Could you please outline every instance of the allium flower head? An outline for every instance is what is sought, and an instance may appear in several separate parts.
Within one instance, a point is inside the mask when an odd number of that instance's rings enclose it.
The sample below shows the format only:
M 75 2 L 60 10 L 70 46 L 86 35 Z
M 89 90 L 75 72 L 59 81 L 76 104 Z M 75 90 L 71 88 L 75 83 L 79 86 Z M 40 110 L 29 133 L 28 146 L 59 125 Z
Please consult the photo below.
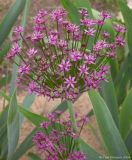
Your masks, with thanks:
M 21 58 L 22 64 L 19 68 L 18 79 L 19 84 L 25 85 L 29 93 L 34 93 L 38 95 L 48 96 L 49 99 L 60 98 L 63 100 L 67 99 L 73 101 L 74 101 L 84 92 L 91 89 L 97 89 L 99 86 L 101 81 L 106 79 L 107 72 L 105 70 L 106 62 L 115 57 L 117 47 L 121 47 L 125 45 L 124 36 L 125 28 L 122 26 L 117 24 L 114 28 L 117 33 L 114 38 L 114 40 L 109 41 L 111 34 L 103 29 L 103 25 L 105 24 L 105 20 L 111 18 L 110 14 L 106 11 L 102 11 L 99 16 L 99 19 L 90 18 L 87 10 L 83 8 L 79 9 L 80 19 L 80 25 L 75 24 L 69 21 L 67 16 L 67 12 L 62 8 L 57 8 L 54 10 L 42 10 L 38 11 L 37 15 L 33 19 L 35 24 L 31 28 L 30 35 L 22 35 L 21 32 L 24 32 L 22 26 L 15 27 L 13 37 L 14 40 L 11 48 L 6 58 L 13 60 L 16 55 Z M 22 49 L 19 45 L 19 40 L 22 39 L 24 44 Z
M 45 160 L 86 160 L 86 154 L 79 150 L 79 141 L 78 143 L 79 137 L 83 128 L 88 121 L 86 116 L 83 116 L 83 118 L 80 118 L 77 114 L 76 119 L 77 125 L 79 122 L 78 132 L 75 132 L 73 128 L 72 127 L 72 123 L 71 123 L 69 115 L 68 116 L 66 120 L 61 119 L 59 114 L 55 112 L 56 113 L 52 113 L 48 114 L 47 113 L 46 120 L 40 124 L 40 127 L 41 131 L 37 131 L 33 137 L 33 142 L 39 151 L 45 153 Z M 69 143 L 70 141 L 70 145 Z

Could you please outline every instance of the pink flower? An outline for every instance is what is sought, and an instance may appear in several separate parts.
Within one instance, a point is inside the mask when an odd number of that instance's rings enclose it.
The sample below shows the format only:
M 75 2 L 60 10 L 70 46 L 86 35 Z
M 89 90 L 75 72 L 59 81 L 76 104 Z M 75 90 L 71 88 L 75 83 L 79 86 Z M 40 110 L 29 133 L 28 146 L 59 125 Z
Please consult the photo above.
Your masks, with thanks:
M 57 65 L 59 66 L 59 71 L 62 72 L 69 71 L 70 67 L 71 66 L 70 61 L 66 60 L 62 60 L 61 64 Z
M 32 80 L 29 84 L 28 89 L 28 93 L 31 94 L 36 92 L 37 87 L 35 82 L 33 81 Z
M 76 98 L 77 94 L 72 91 L 66 91 L 65 94 L 66 99 L 68 99 L 72 101 L 72 100 Z
M 35 23 L 38 24 L 43 24 L 45 21 L 45 19 L 44 19 L 47 14 L 48 14 L 47 11 L 43 10 L 39 10 L 38 14 L 33 18 Z
M 103 38 L 107 38 L 106 39 L 110 37 L 110 34 L 108 32 L 104 31 L 102 34 Z
M 31 48 L 27 51 L 27 55 L 30 57 L 32 57 L 36 55 L 38 51 L 37 49 Z
M 40 31 L 34 31 L 32 35 L 31 34 L 31 39 L 33 42 L 40 41 L 42 39 L 43 39 L 44 36 L 43 35 Z
M 98 40 L 94 46 L 93 45 L 93 50 L 94 52 L 98 52 L 102 50 L 103 49 L 107 48 L 108 46 L 108 45 L 105 41 L 101 40 L 99 42 Z
M 60 40 L 58 43 L 58 47 L 61 49 L 65 50 L 66 49 L 68 44 L 67 43 L 65 40 Z
M 75 84 L 76 84 L 75 77 L 68 76 L 70 77 L 66 78 L 65 79 L 64 84 L 65 84 L 67 88 L 71 88 L 69 87 L 74 88 Z
M 102 75 L 102 76 L 106 75 L 107 71 L 108 73 L 109 67 L 110 66 L 102 65 L 101 64 L 100 68 L 99 68 Z
M 53 10 L 50 15 L 51 17 L 51 19 L 59 21 L 62 21 L 64 16 L 67 14 L 66 11 L 61 8 L 56 8 L 58 9 Z
M 79 30 L 79 26 L 75 25 L 76 24 L 69 23 L 66 27 L 68 33 L 72 33 L 80 31 Z
M 82 17 L 88 16 L 88 11 L 86 9 L 82 8 L 81 9 L 80 7 L 79 12 Z
M 40 125 L 41 128 L 47 129 L 50 125 L 50 123 L 46 121 L 44 123 L 43 121 Z
M 116 56 L 115 51 L 110 51 L 107 53 L 107 57 L 111 58 L 115 58 L 115 54 Z
M 28 74 L 30 70 L 30 69 L 29 65 L 25 64 L 23 64 L 19 67 L 18 71 L 21 75 Z
M 24 31 L 24 28 L 22 26 L 18 26 L 14 28 L 13 33 L 16 33 L 14 34 L 18 35 Z
M 118 25 L 118 24 L 114 26 L 114 29 L 117 31 L 115 32 L 125 33 L 126 31 L 125 27 L 121 25 Z
M 57 36 L 49 35 L 48 40 L 48 42 L 52 45 L 57 45 L 58 36 L 57 38 Z
M 19 52 L 20 54 L 21 48 L 18 43 L 14 43 L 12 47 L 7 55 L 8 60 L 9 59 L 13 59 L 11 58 L 15 57 Z
M 121 36 L 117 36 L 115 39 L 116 44 L 119 46 L 124 46 L 125 42 L 123 38 Z
M 92 28 L 88 28 L 90 29 L 85 30 L 85 34 L 88 36 L 94 36 L 95 30 Z
M 104 20 L 101 19 L 100 21 L 100 19 L 95 22 L 100 26 L 104 25 Z
M 96 21 L 92 19 L 84 18 L 86 19 L 81 19 L 81 25 L 83 25 L 87 27 L 93 27 L 96 23 Z
M 104 19 L 110 19 L 111 18 L 110 14 L 106 11 L 102 11 L 100 14 L 101 18 Z
M 84 64 L 80 66 L 78 70 L 79 70 L 79 76 L 83 75 L 87 75 L 88 73 L 88 69 L 86 65 Z
M 34 31 L 41 32 L 45 30 L 47 28 L 45 26 L 37 24 L 37 26 L 36 24 L 33 28 Z
M 94 55 L 85 55 L 84 58 L 86 64 L 94 64 L 96 59 Z
M 71 153 L 68 159 L 69 160 L 86 160 L 85 154 L 83 152 L 79 151 L 75 151 Z
M 75 62 L 79 60 L 81 60 L 82 56 L 80 52 L 78 51 L 72 51 L 69 53 L 70 55 L 71 60 Z

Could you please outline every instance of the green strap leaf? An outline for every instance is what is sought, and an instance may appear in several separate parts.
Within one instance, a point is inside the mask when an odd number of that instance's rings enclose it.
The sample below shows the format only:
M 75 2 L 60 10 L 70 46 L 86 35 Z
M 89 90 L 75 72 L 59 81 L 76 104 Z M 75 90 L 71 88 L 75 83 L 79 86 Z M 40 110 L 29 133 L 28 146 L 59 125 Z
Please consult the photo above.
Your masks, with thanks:
M 43 116 L 39 115 L 36 114 L 31 112 L 20 106 L 19 105 L 19 109 L 20 113 L 21 113 L 29 120 L 35 125 L 38 126 L 40 125 L 40 123 L 46 120 Z
M 29 9 L 30 4 L 30 0 L 17 0 L 16 3 L 21 2 L 24 6 L 24 10 L 21 24 L 23 27 L 24 29 L 26 25 L 26 23 L 27 17 Z M 12 77 L 10 87 L 10 91 L 9 92 L 11 96 L 14 92 L 16 86 L 15 83 L 17 77 L 18 71 L 18 67 L 15 63 L 13 64 Z M 18 64 L 20 64 L 20 59 L 17 55 L 15 58 L 15 62 Z M 22 39 L 20 36 L 20 40 L 19 43 L 21 47 L 22 45 Z
M 115 86 L 117 94 L 118 102 L 118 103 L 120 106 L 123 102 L 127 94 L 127 93 L 131 86 L 130 85 L 131 79 L 132 81 L 132 76 L 131 72 L 132 68 L 132 62 L 131 64 L 132 58 L 132 54 L 129 53 L 127 57 L 124 61 L 122 65 L 121 66 L 120 70 L 117 75 L 115 81 Z
M 0 47 L 9 34 L 12 27 L 16 21 L 18 16 L 19 16 L 19 14 L 23 11 L 25 4 L 26 0 L 16 0 L 16 1 L 12 6 L 7 13 L 7 14 L 4 18 L 1 24 L 0 25 Z
M 19 114 L 17 104 L 16 96 L 16 92 L 15 91 L 11 98 L 9 106 L 8 114 L 7 123 L 7 127 L 8 143 L 8 159 L 12 159 L 11 158 L 16 148 L 18 142 L 19 136 Z
M 8 43 L 4 43 L 6 44 L 2 45 L 2 50 L 0 52 L 0 65 L 2 63 L 5 56 L 9 50 L 10 48 L 10 44 Z
M 29 152 L 28 154 L 29 160 L 41 160 L 41 158 L 37 155 L 33 153 Z
M 132 128 L 128 135 L 126 139 L 125 138 L 125 143 L 130 154 L 131 153 L 132 155 Z
M 60 1 L 65 9 L 68 11 L 69 17 L 72 22 L 76 24 L 79 24 L 80 23 L 80 19 L 77 8 L 75 7 L 73 3 L 72 4 L 70 0 L 60 0 Z
M 61 111 L 64 112 L 68 109 L 68 103 L 70 102 L 67 101 L 65 101 L 63 102 L 56 107 L 54 108 L 53 109 L 51 112 Z
M 128 43 L 129 51 L 132 51 L 132 39 L 131 41 L 132 33 L 132 10 L 128 7 L 126 2 L 123 0 L 119 0 L 118 3 L 119 1 L 119 6 L 122 13 L 123 17 L 124 18 L 127 30 L 127 39 Z M 131 52 L 130 54 L 132 54 Z
M 108 78 L 107 76 L 108 82 L 102 81 L 100 87 L 100 91 L 102 96 L 105 101 L 105 102 L 107 105 L 110 111 L 114 121 L 115 121 L 115 122 L 118 128 L 119 123 L 118 114 L 118 106 L 116 96 L 115 90 L 112 78 L 110 74 L 109 74 Z
M 131 153 L 132 155 L 132 128 L 125 140 L 125 143 L 130 154 Z
M 127 136 L 132 127 L 132 89 L 131 89 L 128 95 L 125 99 L 122 105 L 122 108 L 120 112 L 120 131 L 122 135 L 123 138 L 125 139 Z
M 92 91 L 90 91 L 89 94 L 90 99 L 92 103 L 94 111 L 99 129 L 106 148 L 110 156 L 120 157 L 125 156 L 129 157 L 129 154 L 125 145 L 118 130 L 116 126 L 109 110 L 101 96 L 100 96 L 98 92 Z
M 29 109 L 31 105 L 32 105 L 35 99 L 35 95 L 33 94 L 27 94 L 24 99 L 22 105 L 24 108 Z M 23 115 L 20 115 L 20 126 L 22 124 L 24 117 Z
M 81 148 L 81 149 L 86 155 L 87 160 L 98 160 L 102 157 L 104 156 L 102 156 L 98 153 L 91 147 L 87 144 L 81 139 L 80 138 Z
M 34 135 L 37 130 L 37 128 L 35 128 L 35 129 L 30 132 L 30 133 L 19 146 L 13 155 L 12 159 L 10 160 L 19 160 L 21 156 L 25 154 L 28 150 L 28 149 L 32 148 L 33 145 L 32 140 L 32 139 Z

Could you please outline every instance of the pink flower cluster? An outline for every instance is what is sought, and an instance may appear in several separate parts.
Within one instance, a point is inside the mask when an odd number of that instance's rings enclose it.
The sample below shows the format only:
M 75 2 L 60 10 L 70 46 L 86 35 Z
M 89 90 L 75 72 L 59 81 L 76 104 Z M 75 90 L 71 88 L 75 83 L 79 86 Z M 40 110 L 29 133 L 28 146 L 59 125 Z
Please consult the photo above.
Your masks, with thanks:
M 60 119 L 60 114 L 62 113 L 57 112 L 53 114 L 51 114 L 51 113 L 46 116 L 47 120 L 41 123 L 40 125 L 41 131 L 36 132 L 36 133 L 33 138 L 33 141 L 34 143 L 37 147 L 40 152 L 45 153 L 46 157 L 46 160 L 86 160 L 86 155 L 81 151 L 80 150 L 78 145 L 79 143 L 78 139 L 83 128 L 83 127 L 87 121 L 87 119 L 86 117 L 82 117 L 81 120 L 76 113 L 77 124 L 80 129 L 81 130 L 77 132 L 79 133 L 74 132 L 69 116 L 67 121 Z
M 106 11 L 102 11 L 99 16 L 99 19 L 93 19 L 89 18 L 88 13 L 86 9 L 79 9 L 80 19 L 80 24 L 76 25 L 67 20 L 67 13 L 63 8 L 58 8 L 50 12 L 41 9 L 33 19 L 35 24 L 32 29 L 32 32 L 27 36 L 22 36 L 23 28 L 19 26 L 14 29 L 14 34 L 12 47 L 10 51 L 7 56 L 7 58 L 13 60 L 14 56 L 18 56 L 22 59 L 22 64 L 19 69 L 19 73 L 18 77 L 17 84 L 25 84 L 27 89 L 31 93 L 35 93 L 38 95 L 48 96 L 50 98 L 60 98 L 63 100 L 67 99 L 73 101 L 75 101 L 80 94 L 88 90 L 93 89 L 97 89 L 99 86 L 101 81 L 106 79 L 105 78 L 109 68 L 106 64 L 109 60 L 115 58 L 116 48 L 124 46 L 124 41 L 123 36 L 125 32 L 124 26 L 120 25 L 114 25 L 115 37 L 113 41 L 110 40 L 111 36 L 108 32 L 103 30 L 103 26 L 107 19 L 111 18 L 110 14 Z M 21 37 L 25 45 L 22 49 L 18 44 L 20 37 Z

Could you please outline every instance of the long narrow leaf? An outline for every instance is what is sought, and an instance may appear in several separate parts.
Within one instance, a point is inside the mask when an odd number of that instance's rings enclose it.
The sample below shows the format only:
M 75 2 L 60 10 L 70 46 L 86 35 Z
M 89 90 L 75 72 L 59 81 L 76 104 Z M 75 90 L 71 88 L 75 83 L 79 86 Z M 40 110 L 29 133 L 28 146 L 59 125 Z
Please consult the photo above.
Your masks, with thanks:
M 132 153 L 132 128 L 125 140 L 125 143 L 129 152 Z
M 12 77 L 10 87 L 11 85 L 10 89 L 9 93 L 10 91 L 10 94 L 11 96 L 14 92 L 15 88 L 15 83 L 17 76 L 18 70 L 18 66 L 15 64 L 13 64 L 13 66 Z M 21 24 L 23 27 L 23 29 L 26 25 L 27 16 L 28 14 L 30 1 L 28 0 L 22 0 L 18 1 L 15 3 L 20 2 L 25 2 L 24 5 L 25 6 L 23 15 Z M 20 64 L 20 59 L 17 55 L 15 58 L 15 62 L 18 64 Z M 19 43 L 21 46 L 22 44 L 22 39 L 20 38 L 21 39 Z
M 80 22 L 80 20 L 77 8 L 75 7 L 73 3 L 69 0 L 60 0 L 60 1 L 65 9 L 68 11 L 70 20 L 74 23 L 79 24 Z
M 41 122 L 45 120 L 45 118 L 44 117 L 31 112 L 27 110 L 22 107 L 19 107 L 19 111 L 29 120 L 34 124 L 34 125 L 39 126 Z
M 10 160 L 19 160 L 21 156 L 25 154 L 28 150 L 29 149 L 33 146 L 32 139 L 32 138 L 37 130 L 37 128 L 36 128 L 32 131 L 31 132 L 24 140 L 17 149 L 13 155 L 12 159 Z
M 28 153 L 29 160 L 41 160 L 41 158 L 37 155 L 33 153 L 29 152 L 31 153 Z
M 7 124 L 8 140 L 8 159 L 12 159 L 11 158 L 16 148 L 18 142 L 19 134 L 19 114 L 17 104 L 16 98 L 16 94 L 15 91 L 11 98 L 9 106 L 8 115 Z
M 128 95 L 125 99 L 122 105 L 122 108 L 120 114 L 120 130 L 123 138 L 127 138 L 126 137 L 128 134 L 131 128 L 132 124 L 132 89 L 131 89 Z
M 35 95 L 33 94 L 27 94 L 24 99 L 22 105 L 23 107 L 27 109 L 30 108 L 30 107 L 33 103 L 35 99 Z M 20 115 L 20 126 L 22 124 L 24 117 L 23 115 Z
M 127 29 L 127 38 L 129 50 L 130 51 L 132 51 L 132 39 L 131 41 L 132 33 L 132 26 L 131 28 L 132 24 L 132 10 L 128 7 L 126 2 L 123 0 L 119 0 L 118 3 L 119 1 L 119 6 L 122 13 L 123 17 L 124 18 Z M 132 54 L 131 52 L 129 53 Z
M 87 144 L 81 139 L 80 138 L 81 148 L 82 150 L 86 155 L 87 160 L 98 160 L 102 157 L 104 157 L 98 153 L 91 147 Z
M 118 112 L 118 106 L 116 96 L 115 90 L 112 78 L 111 79 L 111 75 L 109 75 L 108 80 L 108 82 L 103 81 L 101 84 L 100 89 L 101 94 L 103 97 L 108 107 L 115 122 L 117 126 L 119 125 Z
M 104 101 L 98 93 L 94 91 L 90 91 L 89 93 L 90 99 L 92 103 L 94 111 L 99 128 L 101 133 L 102 137 L 103 140 L 107 150 L 110 156 L 120 157 L 124 156 L 128 156 L 129 158 L 129 154 L 125 145 L 118 130 L 116 126 L 109 110 Z
M 1 24 L 0 25 L 0 47 L 1 45 L 9 34 L 11 29 L 15 22 L 16 22 L 17 18 L 22 11 L 23 11 L 25 4 L 26 0 L 16 0 L 16 1 L 12 6 L 7 13 L 7 14 L 4 18 Z

